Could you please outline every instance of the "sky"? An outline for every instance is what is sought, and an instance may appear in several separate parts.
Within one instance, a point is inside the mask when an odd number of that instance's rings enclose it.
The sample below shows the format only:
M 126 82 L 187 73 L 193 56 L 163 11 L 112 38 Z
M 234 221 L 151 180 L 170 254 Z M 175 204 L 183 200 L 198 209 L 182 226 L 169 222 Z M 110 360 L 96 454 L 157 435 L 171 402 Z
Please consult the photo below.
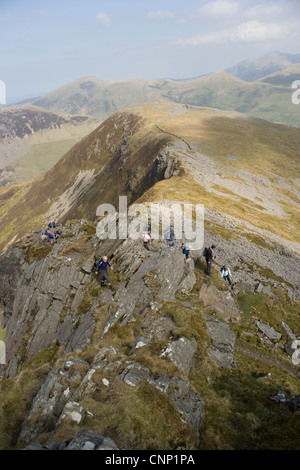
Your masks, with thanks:
M 6 103 L 47 93 L 73 80 L 87 76 L 116 81 L 133 78 L 149 80 L 161 78 L 186 79 L 223 70 L 246 59 L 259 57 L 268 52 L 277 51 L 293 54 L 300 54 L 300 0 L 153 0 L 149 1 L 137 0 L 0 0 L 0 84 L 6 84 Z

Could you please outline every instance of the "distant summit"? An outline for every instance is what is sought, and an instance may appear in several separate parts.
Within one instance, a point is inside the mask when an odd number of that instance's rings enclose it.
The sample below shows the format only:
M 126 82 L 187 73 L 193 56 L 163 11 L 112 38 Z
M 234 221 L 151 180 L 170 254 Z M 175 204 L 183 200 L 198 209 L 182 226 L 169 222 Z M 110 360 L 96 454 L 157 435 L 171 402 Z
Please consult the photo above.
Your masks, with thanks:
M 231 73 L 241 79 L 247 81 L 251 82 L 259 79 L 288 67 L 293 64 L 300 62 L 300 54 L 289 54 L 275 51 L 266 54 L 258 58 L 245 60 L 225 70 L 230 73 Z

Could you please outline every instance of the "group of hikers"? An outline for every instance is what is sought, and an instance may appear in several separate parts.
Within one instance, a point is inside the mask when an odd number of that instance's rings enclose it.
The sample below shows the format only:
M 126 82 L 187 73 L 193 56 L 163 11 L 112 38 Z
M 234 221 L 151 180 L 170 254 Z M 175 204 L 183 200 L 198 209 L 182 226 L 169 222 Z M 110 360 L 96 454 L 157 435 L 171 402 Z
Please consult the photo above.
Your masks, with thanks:
M 205 248 L 203 254 L 206 260 L 206 273 L 209 277 L 211 274 L 211 269 L 213 257 L 213 252 L 216 248 L 215 245 L 211 245 L 211 247 Z M 175 245 L 176 238 L 173 227 L 164 230 L 165 239 L 168 247 L 171 247 Z M 151 239 L 151 227 L 152 226 L 148 225 L 142 236 L 142 240 L 145 248 L 150 251 Z M 231 273 L 230 269 L 225 265 L 220 269 L 221 277 L 223 280 L 228 281 L 229 285 L 232 286 L 232 282 Z M 180 248 L 184 256 L 185 261 L 190 258 L 194 258 L 192 252 L 192 246 L 190 245 L 186 246 L 183 242 Z
M 103 256 L 99 261 L 95 254 L 94 259 L 94 271 L 97 276 L 100 272 L 100 281 L 102 285 L 107 285 L 111 288 L 111 283 L 107 273 L 108 266 L 112 271 L 113 268 L 107 256 Z M 48 238 L 52 245 L 62 234 L 61 226 L 51 221 L 42 236 L 43 243 Z M 213 244 L 210 248 L 205 248 L 203 254 L 206 260 L 206 273 L 209 277 L 211 274 L 211 268 L 213 257 L 213 251 L 217 248 Z M 167 247 L 175 247 L 176 238 L 173 227 L 165 230 L 165 238 Z M 144 231 L 142 237 L 143 244 L 146 249 L 150 251 L 151 241 L 151 227 L 149 224 Z M 186 246 L 183 242 L 180 247 L 186 262 L 189 258 L 194 258 L 191 245 Z M 227 281 L 232 287 L 232 282 L 230 269 L 225 265 L 220 269 L 222 279 Z
M 61 235 L 62 237 L 62 231 L 60 225 L 56 225 L 56 222 L 50 222 L 47 228 L 42 235 L 42 240 L 44 243 L 47 239 L 49 240 L 51 245 L 58 240 Z

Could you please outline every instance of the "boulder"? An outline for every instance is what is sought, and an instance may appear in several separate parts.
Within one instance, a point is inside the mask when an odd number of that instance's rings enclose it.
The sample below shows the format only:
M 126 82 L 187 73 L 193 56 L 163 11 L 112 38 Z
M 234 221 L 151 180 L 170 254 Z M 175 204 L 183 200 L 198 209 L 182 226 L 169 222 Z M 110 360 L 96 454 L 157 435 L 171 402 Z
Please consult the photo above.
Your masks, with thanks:
M 195 339 L 189 340 L 184 337 L 180 337 L 179 339 L 170 343 L 160 356 L 160 357 L 169 359 L 171 361 L 178 367 L 178 369 L 186 375 L 190 374 L 189 373 L 192 361 L 197 348 L 197 343 Z
M 255 323 L 257 327 L 268 339 L 273 340 L 278 340 L 283 336 L 272 327 L 259 321 L 260 320 L 256 320 Z
M 218 320 L 211 316 L 205 315 L 206 323 L 206 331 L 211 338 L 212 342 L 208 349 L 208 354 L 211 359 L 216 363 L 218 367 L 235 367 L 236 365 L 234 355 L 235 335 L 230 329 L 228 325 Z

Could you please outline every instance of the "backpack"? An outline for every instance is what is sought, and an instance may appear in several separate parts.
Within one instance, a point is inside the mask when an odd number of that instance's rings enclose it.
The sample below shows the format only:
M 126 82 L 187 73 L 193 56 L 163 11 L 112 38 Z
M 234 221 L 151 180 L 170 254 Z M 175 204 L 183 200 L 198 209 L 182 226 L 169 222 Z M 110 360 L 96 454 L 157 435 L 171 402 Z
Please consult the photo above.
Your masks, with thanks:
M 225 270 L 225 265 L 220 268 L 220 272 L 223 272 L 221 271 Z
M 205 247 L 203 252 L 203 256 L 206 257 L 207 257 L 208 252 L 208 248 L 206 247 Z

